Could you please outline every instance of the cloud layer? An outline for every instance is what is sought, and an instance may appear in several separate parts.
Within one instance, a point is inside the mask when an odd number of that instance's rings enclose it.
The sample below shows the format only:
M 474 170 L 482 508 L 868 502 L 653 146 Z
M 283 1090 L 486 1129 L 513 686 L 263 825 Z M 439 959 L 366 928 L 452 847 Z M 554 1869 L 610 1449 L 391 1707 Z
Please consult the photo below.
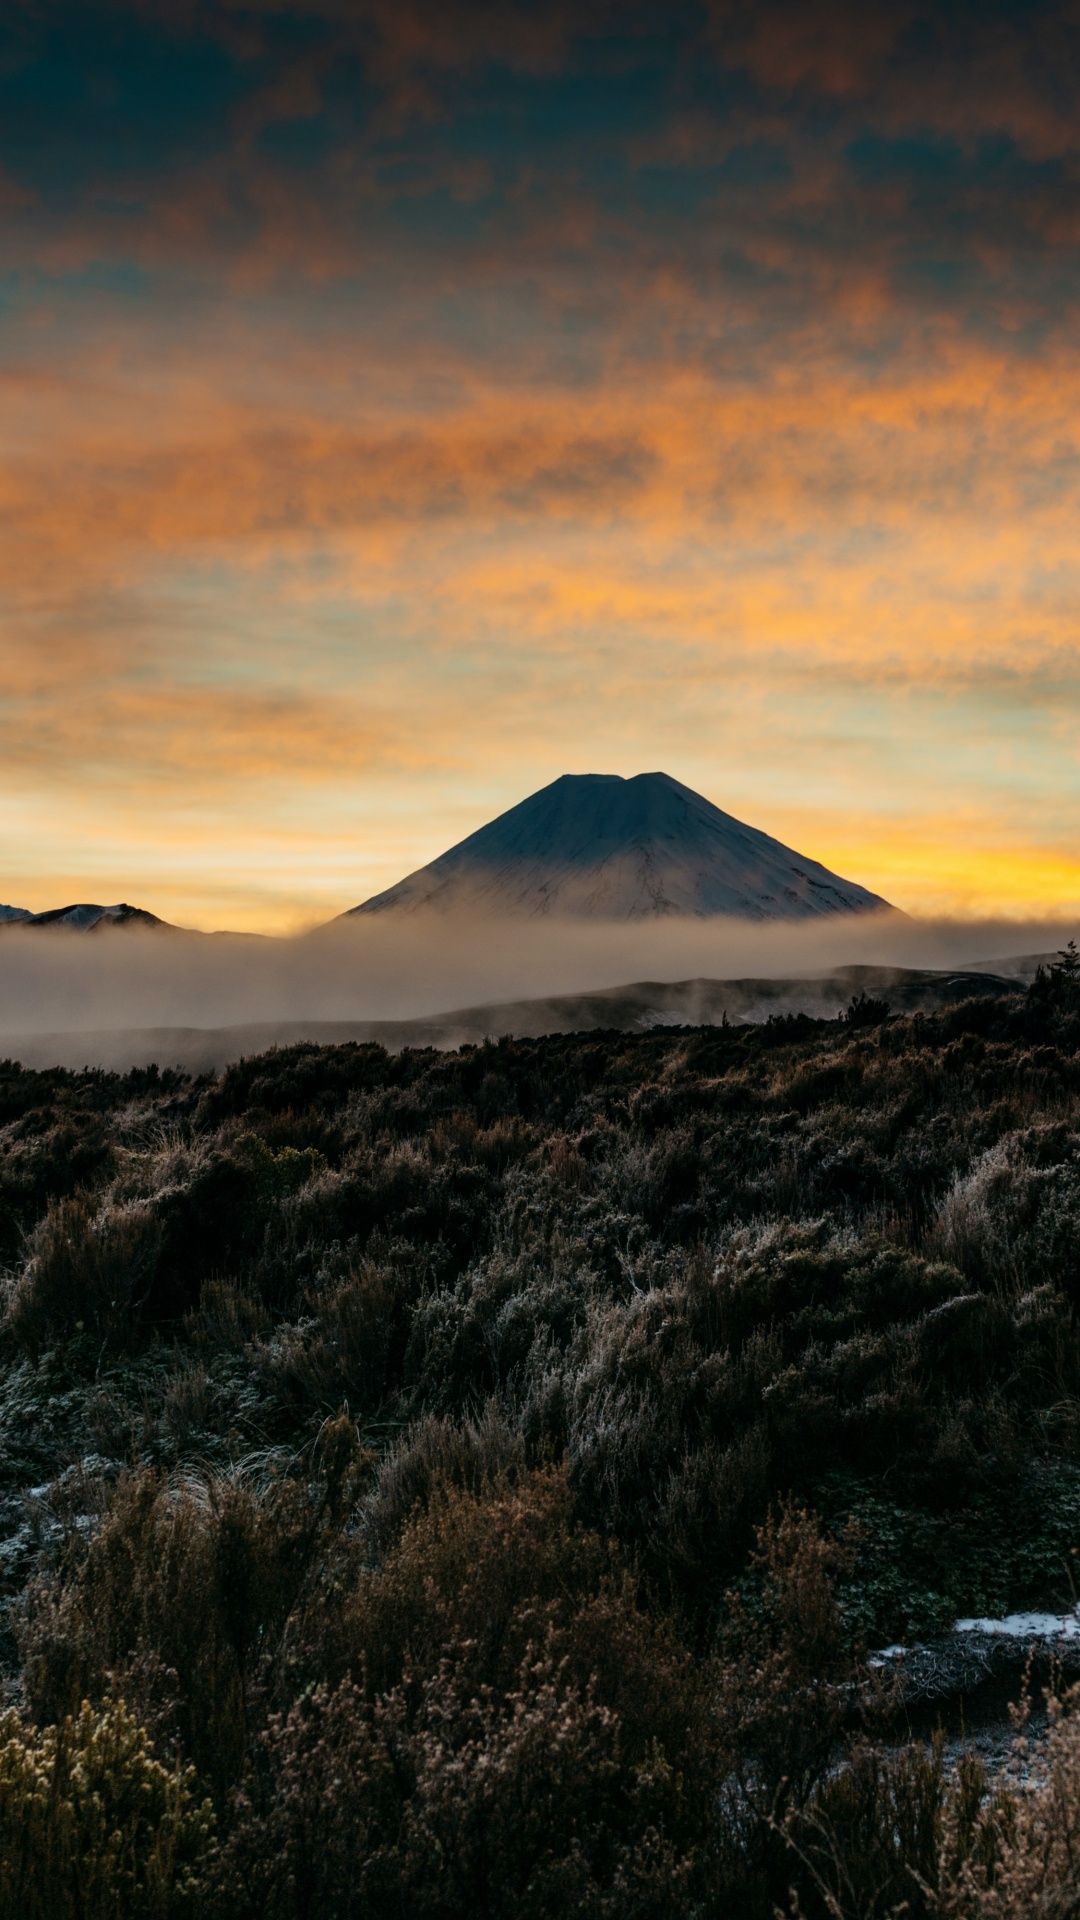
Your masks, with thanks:
M 130 927 L 93 933 L 13 927 L 0 931 L 0 1046 L 18 1051 L 19 1037 L 170 1027 L 219 1028 L 255 1023 L 401 1020 L 638 982 L 780 978 L 805 980 L 820 972 L 853 964 L 940 970 L 990 962 L 1006 973 L 1008 961 L 1059 950 L 1068 929 L 1052 923 L 918 921 L 887 915 L 771 925 L 736 921 L 580 922 L 483 920 L 440 913 L 433 924 L 425 915 L 362 917 L 292 939 L 176 934 Z
M 355 903 L 561 771 L 666 769 L 734 812 L 907 907 L 964 912 L 1080 909 L 1075 736 L 1080 478 L 1078 8 L 1052 4 L 695 7 L 268 4 L 34 3 L 5 9 L 0 65 L 0 583 L 0 823 L 9 852 L 0 894 L 35 908 L 65 897 L 131 897 L 192 924 L 283 928 Z

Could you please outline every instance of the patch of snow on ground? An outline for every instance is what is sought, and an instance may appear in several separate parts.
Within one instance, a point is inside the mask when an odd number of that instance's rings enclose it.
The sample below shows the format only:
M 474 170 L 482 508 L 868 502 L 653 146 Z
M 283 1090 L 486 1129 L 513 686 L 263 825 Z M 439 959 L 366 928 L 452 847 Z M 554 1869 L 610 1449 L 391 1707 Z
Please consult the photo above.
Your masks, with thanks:
M 1080 1639 L 1080 1614 L 1074 1610 L 1064 1615 L 1035 1612 L 1014 1613 L 999 1619 L 985 1618 L 964 1618 L 956 1621 L 954 1630 L 959 1633 L 978 1633 L 1017 1639 Z

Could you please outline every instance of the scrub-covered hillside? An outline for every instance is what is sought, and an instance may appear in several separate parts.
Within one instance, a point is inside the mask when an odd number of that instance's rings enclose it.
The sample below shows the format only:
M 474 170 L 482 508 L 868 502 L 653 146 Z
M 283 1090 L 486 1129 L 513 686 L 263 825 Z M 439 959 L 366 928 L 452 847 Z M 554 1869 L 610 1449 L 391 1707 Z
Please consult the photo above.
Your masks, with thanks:
M 842 1020 L 509 1041 L 452 1054 L 299 1047 L 237 1064 L 220 1077 L 0 1072 L 0 1257 L 7 1267 L 0 1373 L 7 1716 L 0 1759 L 2 1912 L 56 1913 L 77 1883 L 84 1913 L 322 1916 L 770 1915 L 796 1885 L 805 1914 L 1000 1910 L 1039 1795 L 1008 1803 L 896 1736 L 895 1706 L 865 1651 L 1017 1606 L 1068 1607 L 1080 1529 L 1080 998 L 1069 959 L 1020 996 L 902 1020 L 863 999 Z

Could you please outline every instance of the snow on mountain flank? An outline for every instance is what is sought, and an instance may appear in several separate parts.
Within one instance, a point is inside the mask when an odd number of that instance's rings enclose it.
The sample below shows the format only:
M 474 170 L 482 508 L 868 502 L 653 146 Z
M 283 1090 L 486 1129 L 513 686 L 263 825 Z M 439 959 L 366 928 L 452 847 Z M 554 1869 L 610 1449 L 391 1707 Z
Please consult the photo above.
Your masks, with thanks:
M 757 921 L 891 910 L 888 902 L 728 815 L 666 774 L 656 772 L 625 779 L 615 775 L 563 775 L 401 882 L 349 911 L 356 914 L 431 908 L 516 915 L 639 920 L 658 917 L 731 915 Z
M 163 927 L 167 924 L 148 911 L 124 903 L 108 906 L 86 903 L 80 903 L 35 914 L 22 909 L 0 908 L 0 923 L 8 922 L 25 926 L 60 926 L 81 931 L 90 931 L 103 926 L 133 925 Z

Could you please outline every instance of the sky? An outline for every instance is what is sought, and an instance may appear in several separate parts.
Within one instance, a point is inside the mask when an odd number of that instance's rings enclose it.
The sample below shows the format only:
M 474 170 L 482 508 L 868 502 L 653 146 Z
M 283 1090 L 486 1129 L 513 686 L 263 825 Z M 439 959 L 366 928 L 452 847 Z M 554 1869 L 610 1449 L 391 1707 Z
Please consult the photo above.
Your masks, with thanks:
M 967 916 L 1080 914 L 1080 6 L 1027 0 L 595 4 L 324 0 L 4 0 L 0 34 L 0 901 L 39 910 L 74 900 L 130 900 L 191 927 L 290 932 L 355 905 L 563 772 L 667 771 L 719 805 L 914 913 Z

